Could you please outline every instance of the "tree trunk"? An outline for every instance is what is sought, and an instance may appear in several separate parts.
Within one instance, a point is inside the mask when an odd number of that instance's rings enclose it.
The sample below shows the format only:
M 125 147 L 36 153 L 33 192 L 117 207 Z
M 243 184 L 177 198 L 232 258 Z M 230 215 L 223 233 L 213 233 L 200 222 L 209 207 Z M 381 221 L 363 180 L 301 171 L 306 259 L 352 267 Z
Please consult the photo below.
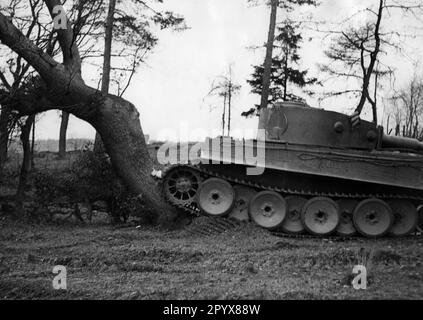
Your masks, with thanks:
M 363 57 L 365 48 L 361 47 L 361 65 L 363 72 L 363 76 L 362 91 L 360 100 L 356 109 L 356 114 L 360 115 L 367 99 L 369 102 L 371 99 L 369 93 L 369 88 L 371 77 L 374 71 L 375 66 L 377 62 L 377 58 L 380 51 L 381 42 L 380 35 L 380 28 L 383 15 L 384 5 L 384 0 L 380 0 L 378 13 L 377 16 L 377 20 L 375 26 L 374 34 L 375 40 L 375 46 L 374 50 L 370 53 L 370 61 L 367 70 L 364 65 L 364 59 Z
M 41 103 L 23 104 L 18 111 L 22 113 L 31 114 L 43 111 L 57 109 L 57 107 L 91 124 L 100 134 L 106 150 L 117 173 L 133 192 L 142 196 L 148 206 L 160 216 L 162 222 L 167 222 L 177 218 L 177 211 L 165 202 L 160 189 L 151 175 L 153 167 L 153 162 L 148 152 L 140 122 L 139 114 L 134 105 L 117 96 L 103 94 L 97 90 L 85 84 L 80 74 L 80 64 L 79 53 L 72 39 L 72 29 L 58 30 L 57 34 L 62 51 L 65 57 L 64 64 L 59 63 L 37 47 L 18 30 L 4 15 L 0 12 L 0 40 L 6 45 L 26 60 L 40 75 L 46 84 L 47 90 L 36 101 L 42 100 Z M 50 10 L 58 2 L 54 0 L 45 0 Z
M 222 136 L 225 136 L 225 124 L 226 112 L 227 96 L 226 91 L 224 94 L 223 106 L 222 119 Z
M 229 83 L 228 100 L 228 136 L 230 136 L 231 126 L 231 112 L 232 90 L 232 82 Z
M 26 120 L 24 124 L 21 128 L 21 133 L 20 138 L 22 145 L 23 154 L 23 158 L 21 168 L 18 187 L 15 199 L 16 210 L 16 214 L 21 217 L 22 217 L 24 213 L 24 209 L 23 205 L 25 197 L 25 189 L 27 185 L 28 175 L 30 171 L 31 165 L 31 151 L 30 136 L 32 124 L 34 123 L 35 115 L 30 115 Z
M 0 114 L 0 173 L 1 173 L 5 163 L 6 163 L 8 154 L 8 149 L 9 131 L 9 127 L 10 109 L 6 107 L 2 106 Z
M 153 168 L 153 161 L 148 151 L 139 119 L 139 114 L 135 107 L 130 103 L 121 98 L 109 95 L 104 101 L 100 109 L 96 118 L 92 119 L 92 123 L 101 136 L 106 150 L 110 156 L 115 170 L 118 174 L 129 186 L 136 194 L 141 194 L 146 201 L 147 206 L 159 213 L 163 222 L 170 221 L 176 218 L 176 211 L 165 202 L 162 197 L 161 191 L 151 175 Z
M 69 116 L 70 116 L 68 112 L 63 111 L 62 113 L 61 120 L 60 132 L 59 141 L 59 158 L 64 159 L 66 156 L 67 133 L 67 130 L 69 122 Z
M 35 167 L 34 155 L 35 149 L 35 123 L 36 125 L 35 117 L 33 123 L 32 128 L 31 151 L 31 169 L 32 171 Z
M 377 95 L 378 85 L 378 79 L 379 75 L 377 71 L 375 74 L 375 82 L 374 95 L 373 102 L 371 101 L 373 117 L 373 121 L 376 125 L 378 124 L 377 107 L 377 103 L 378 99 Z
M 288 78 L 288 63 L 289 51 L 288 47 L 285 51 L 285 55 L 284 72 L 284 96 L 283 100 L 286 101 L 287 101 L 287 96 Z
M 266 56 L 264 66 L 263 80 L 262 87 L 262 92 L 260 108 L 262 109 L 267 108 L 268 104 L 270 83 L 271 72 L 273 52 L 273 48 L 275 35 L 276 24 L 277 10 L 279 0 L 271 0 L 271 11 L 270 24 L 269 28 L 267 45 L 266 52 Z
M 116 4 L 116 0 L 109 0 L 109 5 L 105 31 L 105 43 L 104 54 L 103 67 L 102 84 L 101 89 L 102 93 L 107 94 L 109 93 L 110 82 L 111 60 L 113 34 L 114 15 Z M 94 147 L 94 152 L 104 152 L 104 147 L 100 135 L 96 132 Z

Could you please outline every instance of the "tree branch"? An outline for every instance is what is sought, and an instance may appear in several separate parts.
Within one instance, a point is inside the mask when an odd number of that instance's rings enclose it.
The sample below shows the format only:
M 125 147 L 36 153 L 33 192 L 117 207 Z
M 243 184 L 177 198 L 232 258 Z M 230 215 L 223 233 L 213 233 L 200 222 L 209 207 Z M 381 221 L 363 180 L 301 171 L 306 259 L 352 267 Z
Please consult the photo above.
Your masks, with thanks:
M 66 15 L 66 29 L 56 29 L 57 36 L 63 55 L 63 64 L 75 72 L 81 73 L 81 60 L 74 33 L 69 20 Z M 57 15 L 53 13 L 54 8 L 62 5 L 60 0 L 44 0 L 47 6 L 53 21 Z

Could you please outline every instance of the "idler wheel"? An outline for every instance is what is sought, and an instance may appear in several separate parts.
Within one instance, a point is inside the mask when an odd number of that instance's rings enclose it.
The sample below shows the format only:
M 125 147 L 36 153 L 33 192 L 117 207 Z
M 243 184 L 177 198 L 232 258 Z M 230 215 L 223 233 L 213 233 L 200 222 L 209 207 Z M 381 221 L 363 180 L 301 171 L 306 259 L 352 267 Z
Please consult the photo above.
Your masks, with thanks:
M 339 208 L 336 202 L 328 198 L 322 197 L 317 197 L 309 200 L 304 206 L 302 212 L 302 221 L 307 231 L 314 235 L 325 236 L 330 234 L 334 232 L 337 228 L 339 224 L 340 220 L 339 212 Z
M 353 218 L 353 213 L 358 204 L 358 201 L 347 199 L 342 199 L 337 202 L 340 211 L 340 222 L 336 230 L 337 234 L 341 236 L 352 236 L 356 234 L 356 229 L 354 225 Z
M 197 193 L 197 202 L 201 210 L 207 214 L 211 216 L 223 216 L 229 213 L 232 209 L 234 205 L 235 201 L 235 193 L 231 185 L 226 181 L 221 179 L 215 178 L 211 178 L 202 183 Z
M 251 219 L 258 225 L 264 228 L 271 230 L 277 229 L 283 222 L 286 216 L 287 208 L 287 204 L 285 199 L 279 194 L 275 192 L 271 191 L 263 191 L 258 193 L 251 199 L 249 207 L 249 211 Z
M 229 215 L 229 217 L 233 218 L 239 221 L 249 221 L 249 206 L 250 200 L 255 196 L 256 190 L 243 186 L 238 185 L 233 188 L 235 192 L 235 203 L 234 207 Z
M 388 203 L 391 208 L 393 213 L 394 219 L 391 229 L 389 231 L 390 235 L 397 237 L 405 236 L 413 232 L 416 228 L 418 221 L 418 213 L 416 208 L 411 202 L 404 200 L 392 200 L 388 202 Z
M 287 205 L 288 207 L 286 217 L 281 227 L 282 231 L 286 233 L 293 234 L 298 234 L 303 233 L 305 229 L 303 224 L 301 220 L 301 212 L 303 207 L 307 201 L 305 198 L 294 196 L 290 196 L 286 198 Z
M 180 167 L 176 167 L 166 174 L 163 184 L 163 188 L 166 198 L 171 202 L 177 205 L 188 205 L 192 203 L 195 199 L 196 194 L 200 185 L 200 178 L 199 174 L 195 171 L 189 168 Z
M 393 221 L 393 216 L 392 211 L 389 205 L 385 202 L 381 200 L 377 199 L 368 199 L 359 203 L 355 209 L 353 215 L 353 221 L 356 228 L 359 233 L 367 237 L 373 238 L 382 237 L 388 232 L 392 225 Z

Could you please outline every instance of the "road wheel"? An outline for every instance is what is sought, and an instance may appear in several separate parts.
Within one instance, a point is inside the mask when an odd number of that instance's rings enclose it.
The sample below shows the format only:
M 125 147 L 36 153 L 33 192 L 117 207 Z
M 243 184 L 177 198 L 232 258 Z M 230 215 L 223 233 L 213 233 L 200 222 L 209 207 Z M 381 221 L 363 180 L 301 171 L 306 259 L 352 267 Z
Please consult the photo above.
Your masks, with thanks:
M 332 200 L 328 198 L 322 197 L 317 197 L 309 200 L 304 206 L 302 212 L 302 221 L 304 225 L 306 230 L 312 234 L 316 235 L 323 236 L 329 235 L 335 231 L 338 226 L 340 221 L 339 210 L 337 203 Z
M 228 214 L 232 209 L 234 205 L 235 201 L 235 193 L 231 185 L 226 181 L 221 179 L 215 178 L 211 178 L 202 183 L 197 193 L 197 201 L 198 205 L 202 211 L 208 215 L 213 216 L 224 216 Z
M 336 231 L 338 235 L 347 237 L 352 236 L 356 234 L 356 229 L 353 222 L 353 213 L 358 204 L 358 201 L 347 199 L 342 199 L 337 202 L 340 210 L 340 222 Z
M 287 204 L 284 198 L 279 194 L 275 192 L 271 191 L 263 191 L 256 194 L 250 202 L 249 211 L 251 219 L 258 225 L 264 228 L 271 230 L 277 229 L 283 222 L 285 218 L 287 210 Z
M 411 202 L 404 200 L 392 200 L 388 202 L 388 203 L 393 213 L 394 219 L 392 226 L 389 232 L 389 234 L 396 237 L 405 236 L 413 232 L 416 228 L 418 220 L 418 213 L 416 208 Z
M 353 216 L 353 221 L 356 228 L 358 232 L 364 236 L 371 238 L 376 238 L 384 236 L 388 232 L 392 225 L 393 221 L 393 216 L 392 211 L 389 205 L 385 202 L 381 200 L 377 199 L 368 199 L 359 203 L 357 207 L 355 208 Z
M 250 200 L 255 196 L 256 190 L 243 186 L 238 185 L 234 187 L 235 195 L 235 203 L 234 207 L 229 215 L 229 217 L 233 218 L 239 221 L 249 221 L 249 206 Z
M 303 224 L 301 220 L 301 212 L 303 207 L 307 201 L 305 198 L 298 197 L 294 196 L 288 196 L 286 200 L 288 208 L 286 217 L 281 227 L 282 231 L 291 234 L 298 234 L 303 233 L 305 229 Z

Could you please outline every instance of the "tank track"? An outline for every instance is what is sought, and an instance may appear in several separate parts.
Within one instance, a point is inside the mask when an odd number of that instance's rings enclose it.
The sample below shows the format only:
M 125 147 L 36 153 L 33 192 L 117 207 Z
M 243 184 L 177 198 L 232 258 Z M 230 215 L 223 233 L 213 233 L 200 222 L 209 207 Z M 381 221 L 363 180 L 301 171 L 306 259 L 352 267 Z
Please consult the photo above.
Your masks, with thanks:
M 423 202 L 423 197 L 419 197 L 402 194 L 381 194 L 377 193 L 371 194 L 362 194 L 358 193 L 354 194 L 350 193 L 326 193 L 308 190 L 286 189 L 275 186 L 259 184 L 237 177 L 233 177 L 213 171 L 197 165 L 188 164 L 182 165 L 177 165 L 169 166 L 163 173 L 163 178 L 166 177 L 167 173 L 177 168 L 184 168 L 196 171 L 205 180 L 209 178 L 219 178 L 227 181 L 234 185 L 241 185 L 262 191 L 272 191 L 288 195 L 292 195 L 306 197 L 322 197 L 346 199 L 353 199 L 360 200 L 369 198 L 388 199 L 396 199 L 418 201 Z M 352 236 L 338 236 L 334 235 L 322 237 L 320 236 L 309 234 L 289 234 L 281 231 L 267 230 L 271 234 L 279 237 L 300 239 L 327 238 L 336 238 L 344 241 L 360 239 L 364 238 L 358 235 Z M 203 215 L 201 211 L 195 203 L 183 205 L 173 202 L 170 198 L 165 195 L 166 200 L 173 206 L 187 213 L 198 217 Z M 421 232 L 417 231 L 409 235 L 401 238 L 403 239 L 412 237 L 422 236 Z

